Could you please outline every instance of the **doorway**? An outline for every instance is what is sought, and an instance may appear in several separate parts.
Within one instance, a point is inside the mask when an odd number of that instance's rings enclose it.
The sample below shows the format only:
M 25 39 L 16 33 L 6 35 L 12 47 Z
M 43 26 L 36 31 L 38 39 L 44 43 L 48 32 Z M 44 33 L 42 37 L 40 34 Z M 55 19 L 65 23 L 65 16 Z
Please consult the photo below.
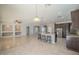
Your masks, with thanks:
M 62 38 L 62 28 L 58 28 L 56 29 L 57 33 L 57 37 L 59 38 Z
M 30 27 L 28 25 L 26 28 L 26 35 L 29 36 L 30 34 Z
M 34 26 L 33 33 L 35 36 L 39 36 L 38 35 L 40 32 L 40 26 Z

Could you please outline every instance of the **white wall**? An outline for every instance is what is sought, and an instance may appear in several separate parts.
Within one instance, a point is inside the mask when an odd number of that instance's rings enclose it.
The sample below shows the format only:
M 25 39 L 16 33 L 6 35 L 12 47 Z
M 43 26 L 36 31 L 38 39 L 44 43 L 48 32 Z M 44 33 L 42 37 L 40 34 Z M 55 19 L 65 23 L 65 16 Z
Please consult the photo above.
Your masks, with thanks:
M 1 19 L 3 22 L 12 23 L 17 19 L 21 19 L 22 21 L 22 35 L 25 35 L 26 33 L 26 26 L 30 24 L 30 23 L 34 23 L 34 21 L 33 20 L 36 14 L 35 15 L 36 12 L 35 5 L 30 4 L 32 5 L 26 5 L 22 4 L 24 5 L 0 5 L 1 9 L 0 10 L 2 10 L 1 13 L 2 11 L 1 15 Z M 62 4 L 56 5 L 57 4 L 53 5 L 49 5 L 51 6 L 43 5 L 37 5 L 38 9 L 38 16 L 40 17 L 41 21 L 41 23 L 48 22 L 48 21 L 52 21 L 53 24 L 53 22 L 62 21 L 71 21 L 70 11 L 72 10 L 79 9 L 79 5 L 60 5 Z
M 0 4 L 0 37 L 1 35 L 1 29 L 2 17 L 1 18 L 2 8 Z

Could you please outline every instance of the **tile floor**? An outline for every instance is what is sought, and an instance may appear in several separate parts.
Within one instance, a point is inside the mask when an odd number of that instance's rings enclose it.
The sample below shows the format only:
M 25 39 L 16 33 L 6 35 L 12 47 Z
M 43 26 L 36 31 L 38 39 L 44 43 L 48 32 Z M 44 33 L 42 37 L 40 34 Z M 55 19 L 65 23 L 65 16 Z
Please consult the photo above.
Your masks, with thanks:
M 59 38 L 57 43 L 55 44 L 51 44 L 44 42 L 41 41 L 34 37 L 29 38 L 31 37 L 18 37 L 16 38 L 0 38 L 0 54 L 3 55 L 78 55 L 79 53 L 72 51 L 66 48 L 66 46 L 65 39 L 63 39 Z

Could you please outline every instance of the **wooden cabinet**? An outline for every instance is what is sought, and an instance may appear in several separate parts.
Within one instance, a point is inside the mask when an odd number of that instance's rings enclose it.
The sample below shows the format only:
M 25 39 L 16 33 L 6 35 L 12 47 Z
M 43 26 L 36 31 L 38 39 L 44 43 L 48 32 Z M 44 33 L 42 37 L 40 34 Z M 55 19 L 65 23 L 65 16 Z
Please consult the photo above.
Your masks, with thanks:
M 79 29 L 79 10 L 74 10 L 76 11 L 72 11 L 71 14 L 72 26 L 73 28 L 78 29 Z
M 78 33 L 77 31 L 79 31 L 79 10 L 76 10 L 71 12 L 71 17 L 72 17 L 72 30 L 74 30 L 75 29 L 75 31 L 72 31 L 73 33 L 67 36 L 67 39 L 66 39 L 66 46 L 67 46 L 67 48 L 72 49 L 72 50 L 77 51 L 79 52 L 79 35 L 77 34 L 76 33 Z M 74 33 L 75 33 L 75 34 Z M 74 34 L 74 35 L 73 34 Z M 73 36 L 72 36 L 73 35 Z
M 66 44 L 67 48 L 75 51 L 79 52 L 79 36 L 75 35 L 69 35 L 68 37 L 67 35 Z

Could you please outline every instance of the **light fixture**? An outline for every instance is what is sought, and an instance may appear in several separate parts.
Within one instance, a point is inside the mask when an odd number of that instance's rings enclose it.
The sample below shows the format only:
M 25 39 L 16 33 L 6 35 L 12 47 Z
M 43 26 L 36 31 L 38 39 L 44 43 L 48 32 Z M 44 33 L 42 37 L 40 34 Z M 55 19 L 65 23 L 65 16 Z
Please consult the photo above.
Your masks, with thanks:
M 46 7 L 53 5 L 51 4 L 45 4 Z
M 35 22 L 39 22 L 40 20 L 40 19 L 37 15 L 34 19 Z
M 35 23 L 36 22 L 40 22 L 40 19 L 38 15 L 38 9 L 36 4 L 35 6 L 36 12 L 36 16 L 34 18 Z
M 22 23 L 21 19 L 18 19 L 14 21 L 16 22 L 14 23 L 18 24 Z

